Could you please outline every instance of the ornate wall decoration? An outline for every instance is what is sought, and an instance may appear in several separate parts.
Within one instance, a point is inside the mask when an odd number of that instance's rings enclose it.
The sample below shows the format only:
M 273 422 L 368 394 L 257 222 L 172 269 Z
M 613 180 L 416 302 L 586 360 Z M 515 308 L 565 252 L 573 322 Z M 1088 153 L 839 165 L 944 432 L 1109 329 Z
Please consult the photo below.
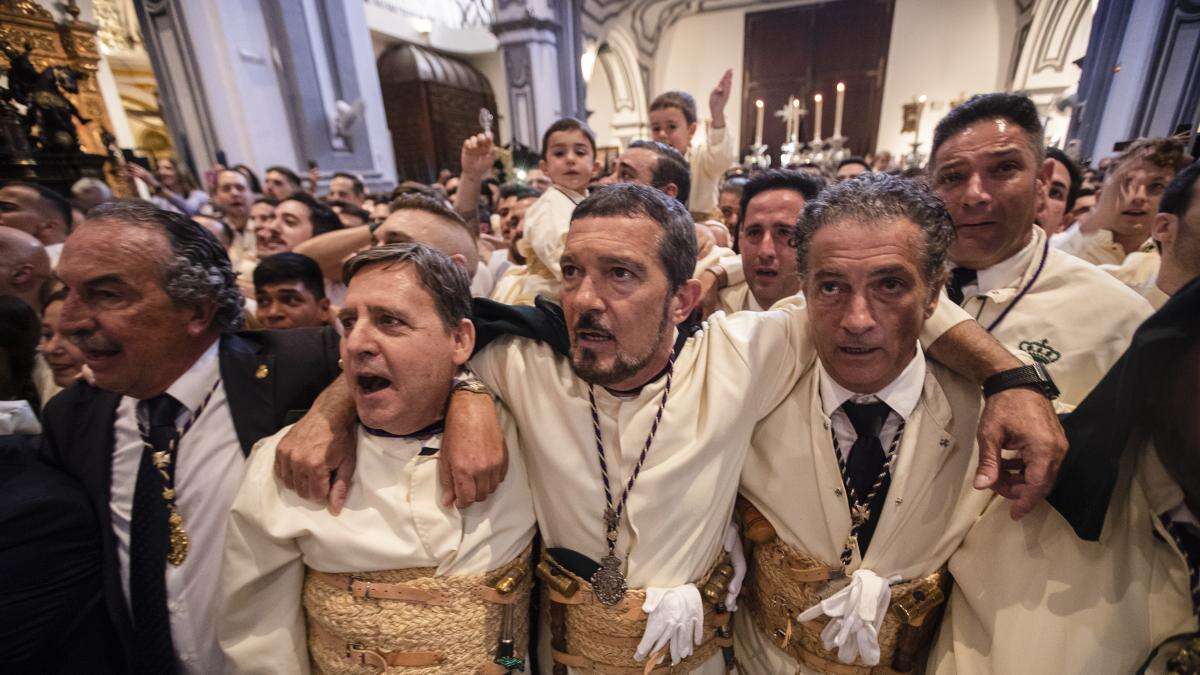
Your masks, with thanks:
M 1059 72 L 1065 67 L 1070 46 L 1085 17 L 1089 15 L 1089 4 L 1087 0 L 1055 0 L 1050 7 L 1043 25 L 1032 65 L 1032 74 L 1047 70 Z

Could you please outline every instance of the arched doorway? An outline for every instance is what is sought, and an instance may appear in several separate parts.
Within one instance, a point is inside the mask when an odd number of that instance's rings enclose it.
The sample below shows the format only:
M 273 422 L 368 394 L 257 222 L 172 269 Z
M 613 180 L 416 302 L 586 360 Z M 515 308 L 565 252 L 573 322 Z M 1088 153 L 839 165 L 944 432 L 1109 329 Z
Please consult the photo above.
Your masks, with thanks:
M 409 43 L 399 43 L 384 50 L 377 61 L 386 119 L 391 134 L 398 177 L 432 183 L 442 167 L 459 172 L 461 144 L 467 137 L 480 132 L 478 114 L 481 107 L 496 111 L 495 98 L 488 80 L 471 65 Z M 493 122 L 493 135 L 497 137 L 498 129 Z
M 643 79 L 635 58 L 632 43 L 617 29 L 607 34 L 596 52 L 597 67 L 593 72 L 588 88 L 588 109 L 593 111 L 591 122 L 600 139 L 600 145 L 606 145 L 605 140 L 622 148 L 631 141 L 648 136 L 648 100 Z

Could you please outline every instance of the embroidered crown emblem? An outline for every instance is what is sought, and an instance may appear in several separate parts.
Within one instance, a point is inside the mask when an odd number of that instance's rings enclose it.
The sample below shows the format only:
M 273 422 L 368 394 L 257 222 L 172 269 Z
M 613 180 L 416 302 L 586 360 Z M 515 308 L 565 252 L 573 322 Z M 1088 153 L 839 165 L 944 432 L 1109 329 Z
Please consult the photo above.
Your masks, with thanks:
M 1026 340 L 1019 343 L 1018 348 L 1027 353 L 1035 360 L 1044 365 L 1052 363 L 1061 358 L 1061 353 L 1048 344 L 1048 339 L 1044 338 L 1039 341 L 1032 341 Z

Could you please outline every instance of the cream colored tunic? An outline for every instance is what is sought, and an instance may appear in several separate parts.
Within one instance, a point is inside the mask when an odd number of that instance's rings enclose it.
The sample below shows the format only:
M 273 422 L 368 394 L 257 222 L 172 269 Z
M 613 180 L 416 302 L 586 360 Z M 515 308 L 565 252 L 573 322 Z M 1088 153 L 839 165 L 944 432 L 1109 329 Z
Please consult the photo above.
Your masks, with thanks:
M 691 187 L 688 197 L 688 207 L 691 212 L 711 215 L 716 209 L 719 185 L 724 172 L 737 161 L 733 140 L 726 127 L 714 128 L 710 126 L 707 130 L 706 142 L 694 144 L 689 150 L 687 158 L 689 162 Z
M 782 311 L 710 316 L 703 330 L 686 340 L 677 357 L 669 399 L 656 435 L 619 524 L 617 552 L 624 562 L 630 588 L 672 587 L 697 581 L 721 551 L 722 537 L 731 516 L 741 470 L 755 423 L 777 406 L 813 358 L 804 309 L 794 307 Z M 597 561 L 607 554 L 602 516 L 606 507 L 586 382 L 576 377 L 568 360 L 556 355 L 548 345 L 506 336 L 472 358 L 471 368 L 508 405 L 523 435 L 521 448 L 529 474 L 537 518 L 545 546 L 570 548 Z M 667 381 L 660 377 L 629 398 L 614 396 L 601 386 L 594 389 L 612 490 L 619 495 L 636 464 L 656 414 Z M 921 336 L 928 345 L 967 316 L 950 303 L 942 303 Z M 723 673 L 723 660 L 717 654 L 699 672 Z
M 1083 260 L 1097 265 L 1106 264 L 1120 264 L 1126 256 L 1124 248 L 1113 240 L 1113 233 L 1109 230 L 1101 229 L 1090 232 L 1084 232 L 1077 227 L 1073 227 L 1052 238 L 1051 246 L 1063 251 Z
M 1137 326 L 1153 312 L 1151 306 L 1135 292 L 1094 266 L 1046 245 L 1046 235 L 1040 227 L 1034 226 L 1034 237 L 1029 245 L 1013 257 L 979 273 L 981 285 L 991 275 L 1000 279 L 983 294 L 969 294 L 962 307 L 1006 347 L 1023 350 L 1045 365 L 1061 392 L 1060 402 L 1074 406 L 1082 400 L 1126 349 Z M 995 321 L 1008 307 L 1014 307 L 998 326 L 992 327 Z M 1028 289 L 1022 299 L 1016 300 L 1023 289 Z
M 1099 542 L 1078 540 L 1070 526 L 1045 502 L 1020 521 L 1012 521 L 1002 501 L 994 502 L 949 562 L 956 583 L 928 668 L 935 673 L 1020 673 L 1027 675 L 1071 673 L 1122 674 L 1134 672 L 1153 647 L 1170 635 L 1198 629 L 1189 598 L 1187 563 L 1157 517 L 1182 502 L 1182 491 L 1166 473 L 1153 450 L 1143 445 L 1142 452 L 1127 452 Z
M 722 289 L 719 293 L 719 309 L 729 314 L 742 311 L 763 311 L 753 294 L 747 282 L 743 281 L 737 284 Z
M 1148 282 L 1152 283 L 1157 277 L 1161 264 L 1161 256 L 1151 241 L 1138 250 L 1129 254 L 1118 264 L 1102 264 L 1098 266 L 1135 290 Z
M 864 560 L 856 549 L 847 573 L 865 567 L 886 578 L 896 574 L 906 580 L 928 575 L 943 565 L 994 495 L 989 491 L 978 491 L 971 487 L 978 458 L 976 431 L 982 404 L 979 387 L 929 360 L 920 399 L 909 417 L 901 441 L 886 503 Z M 822 407 L 819 364 L 811 358 L 805 371 L 783 402 L 756 426 L 741 480 L 741 491 L 771 523 L 784 543 L 825 563 L 836 565 L 852 525 L 831 434 L 832 423 Z M 735 614 L 736 653 L 741 666 L 750 673 L 812 672 L 765 638 L 747 613 Z
M 535 531 L 532 503 L 518 437 L 510 418 L 500 411 L 510 453 L 507 478 L 487 501 L 462 509 L 442 506 L 436 454 L 421 455 L 422 448 L 439 448 L 441 435 L 424 439 L 379 437 L 357 429 L 357 467 L 344 510 L 336 518 L 323 506 L 305 500 L 280 485 L 273 472 L 275 449 L 288 428 L 256 444 L 231 513 L 221 580 L 222 608 L 218 621 L 218 636 L 233 671 L 241 673 L 306 673 L 310 671 L 302 596 L 305 567 L 336 574 L 436 566 L 438 576 L 482 573 L 515 559 L 529 544 Z

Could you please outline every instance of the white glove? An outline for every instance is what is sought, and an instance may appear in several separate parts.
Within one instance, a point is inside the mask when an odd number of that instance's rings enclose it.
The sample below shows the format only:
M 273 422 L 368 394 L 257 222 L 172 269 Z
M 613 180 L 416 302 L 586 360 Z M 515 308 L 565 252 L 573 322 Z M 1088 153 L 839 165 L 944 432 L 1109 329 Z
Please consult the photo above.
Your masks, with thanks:
M 861 569 L 853 573 L 850 584 L 833 595 L 798 615 L 798 622 L 810 621 L 824 614 L 832 619 L 821 634 L 825 649 L 830 650 L 837 648 L 839 661 L 850 665 L 858 658 L 863 665 L 874 666 L 879 663 L 880 653 L 878 635 L 886 614 L 891 595 L 890 581 L 869 570 Z
M 703 640 L 703 610 L 700 593 L 694 583 L 670 588 L 646 588 L 646 600 L 642 609 L 648 615 L 646 631 L 635 653 L 635 659 L 640 662 L 656 652 L 669 642 L 673 666 L 689 656 Z
M 730 554 L 730 560 L 734 570 L 733 578 L 729 582 L 727 594 L 725 600 L 725 605 L 728 612 L 737 610 L 736 599 L 740 592 L 747 569 L 747 563 L 738 533 L 737 528 L 731 523 L 725 531 L 723 543 L 724 550 Z

